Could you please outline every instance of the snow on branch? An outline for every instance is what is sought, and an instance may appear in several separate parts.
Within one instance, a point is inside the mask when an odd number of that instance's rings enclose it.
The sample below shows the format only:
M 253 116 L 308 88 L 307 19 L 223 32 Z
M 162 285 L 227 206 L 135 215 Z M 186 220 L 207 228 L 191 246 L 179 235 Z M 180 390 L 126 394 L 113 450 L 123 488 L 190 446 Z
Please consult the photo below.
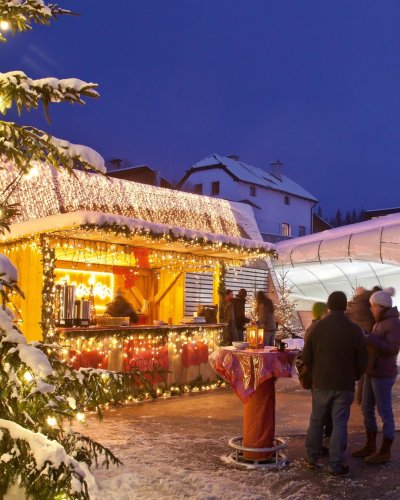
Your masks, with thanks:
M 60 8 L 57 4 L 47 4 L 42 0 L 0 0 L 0 19 L 7 22 L 13 32 L 21 32 L 33 29 L 32 28 L 32 23 L 44 25 L 49 25 L 51 21 L 58 18 L 58 16 L 67 14 L 74 15 L 71 11 Z M 0 41 L 5 42 L 7 41 L 3 34 L 0 31 Z
M 68 102 L 74 104 L 85 104 L 82 96 L 94 98 L 98 98 L 99 94 L 95 89 L 99 86 L 95 83 L 89 83 L 75 78 L 63 79 L 59 79 L 52 77 L 33 80 L 21 71 L 12 71 L 5 73 L 0 73 L 0 111 L 3 115 L 15 102 L 19 115 L 23 109 L 29 110 L 37 109 L 41 101 L 43 105 L 48 119 L 48 107 L 50 103 L 61 102 Z
M 12 219 L 19 214 L 20 208 L 19 204 L 11 201 L 12 194 L 24 175 L 29 177 L 34 170 L 38 168 L 37 163 L 47 163 L 57 169 L 64 168 L 73 173 L 74 169 L 89 171 L 95 170 L 101 173 L 106 173 L 105 162 L 101 155 L 94 150 L 86 146 L 74 144 L 48 135 L 44 132 L 34 127 L 26 126 L 20 126 L 12 122 L 0 121 L 0 158 L 10 161 L 17 167 L 18 173 L 17 177 L 5 186 L 0 187 L 0 234 L 9 229 Z
M 4 462 L 2 467 L 19 465 L 24 472 L 21 478 L 23 486 L 27 487 L 32 480 L 38 481 L 45 489 L 59 486 L 63 489 L 69 489 L 73 498 L 88 498 L 86 480 L 91 474 L 87 468 L 83 469 L 77 460 L 70 456 L 62 445 L 56 441 L 49 439 L 43 434 L 39 432 L 34 432 L 10 420 L 0 419 L 0 441 L 5 441 L 4 447 L 7 451 L 0 456 L 0 462 Z M 55 485 L 55 479 L 59 484 Z
M 0 121 L 0 153 L 5 159 L 13 162 L 23 174 L 28 174 L 32 167 L 32 162 L 45 162 L 51 165 L 57 169 L 64 167 L 71 171 L 75 168 L 90 171 L 96 170 L 104 174 L 106 169 L 104 160 L 99 153 L 86 146 L 73 144 L 66 141 L 48 135 L 39 129 L 29 126 L 20 126 L 14 123 L 5 121 Z

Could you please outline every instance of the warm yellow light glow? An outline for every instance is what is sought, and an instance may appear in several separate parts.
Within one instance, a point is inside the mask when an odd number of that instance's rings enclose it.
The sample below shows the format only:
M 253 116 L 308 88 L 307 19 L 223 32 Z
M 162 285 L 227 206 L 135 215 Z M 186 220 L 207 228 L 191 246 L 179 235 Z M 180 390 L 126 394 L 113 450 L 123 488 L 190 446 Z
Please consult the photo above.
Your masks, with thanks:
M 1 20 L 0 23 L 0 29 L 4 31 L 6 31 L 10 28 L 10 24 L 9 23 L 7 20 Z
M 56 269 L 55 273 L 56 277 L 55 284 L 63 284 L 66 282 L 70 285 L 76 285 L 76 297 L 79 299 L 84 298 L 88 298 L 91 291 L 91 287 L 93 287 L 93 293 L 94 297 L 103 300 L 113 299 L 114 281 L 114 277 L 113 273 L 94 271 Z
M 57 421 L 55 417 L 50 416 L 48 417 L 47 418 L 47 424 L 51 427 L 55 427 L 57 425 Z
M 79 422 L 83 422 L 85 420 L 85 416 L 84 414 L 79 412 L 79 413 L 76 414 L 76 418 L 78 421 Z
M 33 165 L 30 169 L 25 175 L 25 178 L 29 180 L 33 179 L 33 178 L 38 176 L 39 174 L 39 169 L 37 165 Z
M 28 371 L 27 371 L 24 373 L 24 377 L 25 381 L 30 382 L 34 379 L 33 378 L 32 374 Z

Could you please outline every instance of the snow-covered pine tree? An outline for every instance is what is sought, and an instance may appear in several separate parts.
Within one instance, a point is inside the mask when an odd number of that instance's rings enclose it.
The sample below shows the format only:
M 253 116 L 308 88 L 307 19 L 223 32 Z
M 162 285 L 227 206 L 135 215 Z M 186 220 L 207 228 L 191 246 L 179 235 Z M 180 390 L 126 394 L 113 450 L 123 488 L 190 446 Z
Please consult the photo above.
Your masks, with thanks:
M 278 324 L 276 335 L 276 339 L 282 339 L 302 336 L 304 333 L 303 329 L 298 320 L 295 306 L 296 304 L 292 297 L 293 292 L 293 288 L 289 283 L 287 279 L 287 273 L 283 272 L 276 272 L 276 292 L 278 297 L 278 301 L 275 305 L 275 317 Z
M 97 369 L 82 369 L 75 371 L 60 360 L 57 351 L 60 346 L 43 344 L 38 342 L 29 343 L 13 323 L 13 312 L 6 307 L 8 294 L 12 292 L 19 292 L 16 269 L 6 257 L 0 254 L 0 292 L 3 305 L 0 310 L 0 499 L 4 496 L 10 485 L 19 484 L 25 492 L 27 498 L 51 499 L 58 498 L 88 499 L 87 487 L 93 480 L 89 467 L 100 459 L 107 465 L 120 463 L 110 450 L 80 433 L 74 432 L 69 425 L 64 429 L 63 422 L 83 421 L 85 410 L 95 411 L 101 417 L 101 407 L 109 403 L 123 402 L 132 397 L 134 386 L 150 391 L 145 378 L 139 370 L 124 375 Z
M 12 219 L 18 212 L 18 206 L 10 202 L 10 197 L 22 176 L 27 175 L 37 162 L 46 162 L 58 168 L 94 170 L 105 171 L 104 161 L 99 154 L 90 148 L 52 137 L 43 131 L 31 126 L 21 126 L 12 122 L 0 120 L 0 152 L 1 168 L 8 168 L 14 173 L 9 184 L 0 188 L 0 232 L 7 229 Z M 37 79 L 31 79 L 23 71 L 11 71 L 6 73 L 0 73 L 0 113 L 5 114 L 14 104 L 19 114 L 24 110 L 33 110 L 42 104 L 47 118 L 50 103 L 68 102 L 74 104 L 84 104 L 83 97 L 98 98 L 97 83 L 88 83 L 75 78 L 59 79 L 53 77 Z M 6 42 L 5 32 L 31 31 L 33 23 L 47 25 L 62 15 L 72 15 L 71 11 L 63 9 L 54 4 L 47 4 L 42 0 L 0 0 L 0 42 Z
M 64 430 L 62 420 L 82 419 L 84 408 L 101 412 L 101 405 L 127 399 L 141 374 L 137 372 L 128 377 L 100 370 L 84 369 L 74 371 L 60 361 L 56 351 L 57 347 L 38 343 L 29 344 L 13 324 L 11 311 L 6 307 L 8 291 L 18 292 L 16 270 L 7 258 L 0 254 L 0 394 L 0 497 L 2 498 L 10 485 L 17 483 L 25 490 L 27 497 L 44 499 L 63 498 L 88 498 L 87 485 L 92 478 L 88 467 L 102 455 L 107 465 L 111 462 L 118 463 L 118 459 L 108 450 L 88 438 L 69 429 Z M 0 233 L 7 230 L 12 219 L 18 212 L 18 205 L 10 203 L 10 196 L 22 177 L 30 172 L 37 162 L 46 162 L 58 168 L 105 171 L 104 160 L 92 149 L 55 138 L 36 128 L 0 120 L 0 168 L 9 168 L 11 181 L 8 185 L 0 187 Z M 97 84 L 84 82 L 74 78 L 60 80 L 56 78 L 31 79 L 21 71 L 0 73 L 0 113 L 5 114 L 14 104 L 19 112 L 35 109 L 42 103 L 47 118 L 50 103 L 65 102 L 82 105 L 84 97 L 98 97 Z M 33 23 L 47 25 L 59 16 L 73 13 L 52 4 L 47 4 L 42 0 L 0 0 L 0 42 L 6 42 L 5 31 L 18 32 L 31 30 Z

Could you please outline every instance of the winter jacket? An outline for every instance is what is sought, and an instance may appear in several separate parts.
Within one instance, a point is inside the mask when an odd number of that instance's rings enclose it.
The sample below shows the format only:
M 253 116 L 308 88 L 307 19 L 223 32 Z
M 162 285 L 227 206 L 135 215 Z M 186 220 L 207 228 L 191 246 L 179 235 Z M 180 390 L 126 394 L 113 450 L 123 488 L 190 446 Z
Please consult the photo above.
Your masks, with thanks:
M 346 314 L 350 320 L 357 324 L 361 328 L 367 332 L 371 332 L 375 321 L 370 308 L 369 298 L 371 297 L 373 291 L 367 291 L 363 293 L 354 297 L 348 304 L 348 308 Z
M 309 326 L 305 332 L 304 337 L 304 343 L 306 343 L 309 338 L 311 334 L 311 333 L 319 320 L 317 320 L 313 319 L 311 324 Z
M 275 331 L 276 327 L 275 319 L 275 315 L 272 309 L 273 305 L 270 306 L 268 303 L 262 302 L 257 303 L 257 311 L 258 323 L 257 321 L 258 326 L 262 326 L 267 331 Z
M 244 330 L 247 319 L 245 316 L 245 305 L 246 301 L 243 297 L 235 296 L 232 300 L 234 310 L 236 327 L 238 331 L 242 331 Z
M 369 351 L 369 357 L 367 371 L 367 375 L 371 377 L 382 378 L 388 378 L 396 376 L 398 372 L 397 363 L 397 358 L 400 348 L 400 324 L 399 313 L 396 307 L 392 307 L 383 313 L 383 317 L 380 321 L 376 322 L 370 335 L 367 336 L 367 343 Z
M 330 311 L 327 316 L 316 322 L 304 346 L 303 355 L 303 361 L 312 374 L 313 388 L 337 391 L 349 391 L 354 392 L 356 380 L 360 378 L 366 369 L 368 357 L 366 342 L 359 326 L 352 322 L 340 311 Z

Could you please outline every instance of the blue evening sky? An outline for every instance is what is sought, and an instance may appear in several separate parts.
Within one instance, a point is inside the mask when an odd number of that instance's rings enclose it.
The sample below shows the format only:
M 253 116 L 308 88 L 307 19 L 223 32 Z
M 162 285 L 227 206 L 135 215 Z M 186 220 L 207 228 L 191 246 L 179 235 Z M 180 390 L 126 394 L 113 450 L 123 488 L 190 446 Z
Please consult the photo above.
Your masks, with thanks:
M 284 164 L 284 173 L 302 185 L 318 198 L 325 214 L 332 215 L 336 209 L 399 207 L 400 106 L 400 1 L 394 0 L 170 0 L 81 1 L 59 0 L 61 6 L 80 12 L 82 17 L 65 17 L 47 27 L 35 27 L 32 33 L 19 34 L 0 46 L 0 71 L 20 69 L 33 78 L 49 76 L 78 78 L 98 82 L 101 100 L 87 101 L 86 106 L 54 105 L 51 109 L 52 124 L 48 126 L 39 112 L 25 113 L 20 122 L 40 126 L 56 136 L 95 148 L 107 159 L 119 157 L 160 170 L 161 174 L 172 181 L 178 180 L 189 166 L 211 153 L 238 154 L 244 162 L 267 168 L 270 161 L 280 159 Z M 16 119 L 14 113 L 6 118 Z

